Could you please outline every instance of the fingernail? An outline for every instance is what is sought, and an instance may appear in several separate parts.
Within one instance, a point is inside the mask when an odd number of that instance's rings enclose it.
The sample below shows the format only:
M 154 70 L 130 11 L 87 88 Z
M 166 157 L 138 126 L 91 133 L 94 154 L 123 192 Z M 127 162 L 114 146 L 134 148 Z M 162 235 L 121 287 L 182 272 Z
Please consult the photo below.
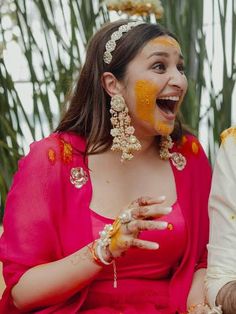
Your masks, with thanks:
M 166 196 L 162 195 L 157 198 L 161 201 L 164 201 L 166 198 Z
M 166 229 L 168 225 L 168 222 L 163 221 L 159 221 L 159 228 L 161 228 Z
M 163 209 L 163 213 L 168 214 L 172 211 L 172 207 L 166 207 Z
M 159 249 L 159 244 L 157 243 L 153 243 L 152 246 L 153 251 L 154 250 Z

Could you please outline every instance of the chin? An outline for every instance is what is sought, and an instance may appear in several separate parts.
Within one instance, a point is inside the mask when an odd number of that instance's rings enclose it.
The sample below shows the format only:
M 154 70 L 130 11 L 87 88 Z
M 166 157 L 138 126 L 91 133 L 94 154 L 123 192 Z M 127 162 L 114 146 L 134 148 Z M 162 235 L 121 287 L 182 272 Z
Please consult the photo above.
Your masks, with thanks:
M 158 122 L 160 123 L 157 123 L 155 129 L 158 134 L 159 135 L 163 136 L 167 136 L 171 134 L 173 132 L 174 128 L 174 124 L 169 125 L 171 124 L 160 122 L 162 123 Z

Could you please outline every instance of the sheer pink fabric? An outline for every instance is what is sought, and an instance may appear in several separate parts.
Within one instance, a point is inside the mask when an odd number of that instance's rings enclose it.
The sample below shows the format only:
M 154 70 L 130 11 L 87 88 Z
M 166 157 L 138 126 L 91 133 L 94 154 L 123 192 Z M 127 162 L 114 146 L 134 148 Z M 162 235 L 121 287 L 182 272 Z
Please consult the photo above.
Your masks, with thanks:
M 79 151 L 84 149 L 85 141 L 73 133 L 64 133 L 62 134 L 53 134 L 47 138 L 31 145 L 31 152 L 19 162 L 19 169 L 15 176 L 11 190 L 8 197 L 4 218 L 4 233 L 0 242 L 0 256 L 4 266 L 4 272 L 7 288 L 1 301 L 0 313 L 20 313 L 13 305 L 10 293 L 11 289 L 17 282 L 24 272 L 33 266 L 61 259 L 86 245 L 93 240 L 91 221 L 89 209 L 92 189 L 90 179 L 81 189 L 77 189 L 70 181 L 70 172 L 72 167 L 82 167 L 85 171 L 90 172 Z M 175 146 L 174 150 L 180 151 L 187 157 L 187 166 L 183 171 L 179 171 L 172 167 L 175 177 L 178 199 L 186 225 L 187 239 L 187 247 L 181 263 L 172 277 L 169 288 L 170 313 L 177 311 L 186 311 L 186 300 L 191 283 L 194 270 L 206 266 L 206 244 L 208 240 L 208 229 L 207 202 L 210 185 L 210 168 L 204 152 L 194 137 L 188 135 L 180 146 Z M 70 314 L 79 312 L 88 292 L 86 287 L 64 303 L 37 310 L 36 313 L 61 313 Z M 124 310 L 126 314 L 137 313 L 133 304 L 130 309 Z M 152 313 L 147 309 L 139 312 Z M 105 311 L 96 313 L 114 313 Z M 198 149 L 196 154 L 196 144 Z

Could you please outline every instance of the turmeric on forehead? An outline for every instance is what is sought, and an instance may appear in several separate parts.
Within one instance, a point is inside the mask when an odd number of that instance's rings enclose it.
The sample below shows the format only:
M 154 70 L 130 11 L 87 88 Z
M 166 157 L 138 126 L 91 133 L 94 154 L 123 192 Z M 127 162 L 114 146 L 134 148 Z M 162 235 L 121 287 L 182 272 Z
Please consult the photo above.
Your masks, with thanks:
M 174 47 L 180 49 L 180 45 L 179 44 L 174 38 L 167 36 L 161 36 L 156 38 L 152 40 L 151 39 L 151 43 L 157 44 L 165 46 L 169 46 Z
M 140 80 L 136 82 L 135 88 L 136 102 L 136 106 L 137 116 L 141 119 L 150 123 L 154 126 L 154 113 L 156 105 L 156 99 L 158 92 L 158 87 L 154 84 L 152 82 L 145 80 Z

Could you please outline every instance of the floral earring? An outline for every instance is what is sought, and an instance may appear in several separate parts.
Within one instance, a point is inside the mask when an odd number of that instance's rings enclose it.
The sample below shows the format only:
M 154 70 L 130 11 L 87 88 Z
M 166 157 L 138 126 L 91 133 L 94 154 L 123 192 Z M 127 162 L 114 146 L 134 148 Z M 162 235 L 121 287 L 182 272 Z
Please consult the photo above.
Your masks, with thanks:
M 116 151 L 121 151 L 122 153 L 121 158 L 121 162 L 132 159 L 133 157 L 133 151 L 137 151 L 141 149 L 141 145 L 139 141 L 134 134 L 135 130 L 133 126 L 130 125 L 131 119 L 128 113 L 128 108 L 123 97 L 120 95 L 116 95 L 111 98 L 111 107 L 110 111 L 111 115 L 111 122 L 113 127 L 110 132 L 113 138 L 113 142 L 112 145 L 111 150 Z
M 180 171 L 184 169 L 186 165 L 186 158 L 180 153 L 175 152 L 171 153 L 169 151 L 173 146 L 173 142 L 171 136 L 169 135 L 167 136 L 162 136 L 160 142 L 160 157 L 162 160 L 166 160 L 170 159 L 175 167 Z

